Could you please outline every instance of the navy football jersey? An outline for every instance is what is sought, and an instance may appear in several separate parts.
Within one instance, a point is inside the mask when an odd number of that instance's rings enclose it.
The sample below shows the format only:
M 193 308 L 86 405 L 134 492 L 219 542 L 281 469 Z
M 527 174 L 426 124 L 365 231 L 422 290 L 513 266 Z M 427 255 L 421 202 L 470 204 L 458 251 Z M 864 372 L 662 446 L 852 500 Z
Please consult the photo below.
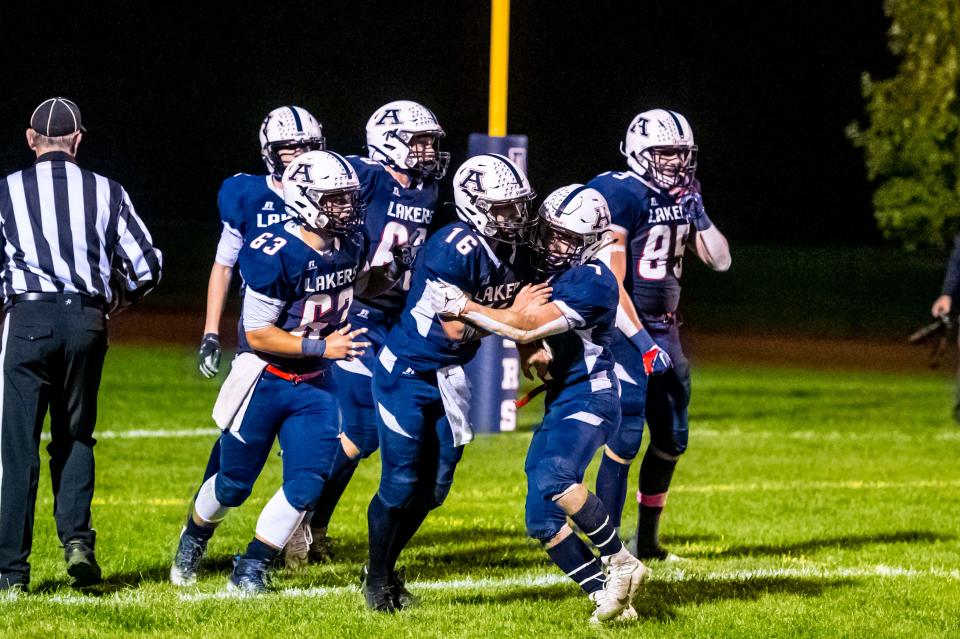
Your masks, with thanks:
M 563 333 L 550 336 L 544 340 L 553 358 L 548 367 L 551 382 L 568 386 L 589 380 L 594 375 L 614 369 L 614 360 L 610 348 L 616 328 L 616 318 L 619 290 L 615 275 L 608 267 L 598 260 L 592 260 L 587 263 L 574 266 L 549 282 L 552 289 L 551 302 L 558 306 L 571 325 L 571 329 Z
M 607 201 L 611 214 L 613 228 L 619 227 L 627 234 L 627 272 L 624 286 L 632 295 L 632 300 L 638 312 L 648 315 L 657 316 L 676 311 L 680 295 L 684 251 L 692 229 L 674 197 L 644 182 L 634 172 L 605 172 L 596 177 L 586 185 L 599 191 Z
M 510 246 L 496 242 L 487 242 L 468 224 L 461 221 L 450 224 L 437 231 L 420 251 L 414 266 L 410 291 L 399 322 L 388 335 L 386 345 L 394 355 L 408 363 L 414 370 L 424 372 L 451 365 L 463 365 L 471 360 L 479 348 L 479 338 L 463 342 L 453 341 L 447 338 L 425 292 L 427 279 L 442 280 L 455 285 L 472 297 L 477 303 L 498 308 L 510 306 L 522 285 L 531 281 L 530 261 L 526 246 Z
M 274 325 L 295 335 L 315 339 L 323 338 L 346 323 L 348 311 L 354 295 L 353 288 L 359 272 L 365 268 L 366 239 L 362 232 L 348 236 L 335 236 L 331 249 L 320 253 L 302 239 L 300 227 L 292 221 L 272 225 L 257 235 L 251 235 L 240 252 L 239 267 L 247 290 L 246 295 L 257 295 L 283 304 L 283 310 Z M 287 358 L 256 351 L 249 346 L 245 332 L 241 329 L 238 352 L 255 352 L 263 359 L 288 371 L 303 372 L 328 366 L 332 361 L 321 358 Z
M 347 156 L 347 160 L 357 172 L 361 185 L 361 197 L 367 206 L 365 226 L 370 242 L 367 259 L 370 266 L 379 266 L 390 261 L 392 247 L 405 245 L 420 246 L 426 241 L 428 228 L 433 218 L 438 199 L 439 190 L 436 180 L 428 179 L 408 188 L 403 186 L 378 162 L 357 156 Z M 409 271 L 401 281 L 389 291 L 372 299 L 361 297 L 362 302 L 391 314 L 398 314 L 402 309 L 412 280 Z
M 273 183 L 272 176 L 238 173 L 224 181 L 218 194 L 218 207 L 222 223 L 237 233 L 243 240 L 251 230 L 263 229 L 275 223 L 287 220 L 289 217 L 285 212 L 282 190 Z

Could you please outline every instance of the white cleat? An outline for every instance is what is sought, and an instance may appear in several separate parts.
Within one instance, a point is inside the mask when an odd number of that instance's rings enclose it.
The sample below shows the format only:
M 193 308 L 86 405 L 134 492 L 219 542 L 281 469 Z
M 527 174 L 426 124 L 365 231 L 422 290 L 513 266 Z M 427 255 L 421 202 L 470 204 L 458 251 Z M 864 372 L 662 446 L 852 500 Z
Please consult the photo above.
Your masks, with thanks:
M 590 595 L 596 606 L 594 616 L 598 622 L 607 622 L 619 617 L 626 610 L 632 607 L 632 602 L 644 580 L 648 577 L 649 571 L 643 563 L 624 549 L 615 555 L 603 558 L 603 562 L 608 566 L 607 578 L 603 589 Z
M 601 622 L 597 616 L 596 613 L 591 616 L 590 623 L 594 625 L 599 625 L 604 623 L 608 624 L 625 624 L 635 622 L 638 618 L 638 614 L 633 606 L 631 605 L 626 608 L 616 617 L 606 622 Z
M 294 531 L 290 538 L 285 545 L 282 552 L 284 563 L 287 568 L 298 569 L 306 566 L 309 562 L 309 552 L 313 539 L 310 524 L 307 517 L 304 517 L 300 524 Z

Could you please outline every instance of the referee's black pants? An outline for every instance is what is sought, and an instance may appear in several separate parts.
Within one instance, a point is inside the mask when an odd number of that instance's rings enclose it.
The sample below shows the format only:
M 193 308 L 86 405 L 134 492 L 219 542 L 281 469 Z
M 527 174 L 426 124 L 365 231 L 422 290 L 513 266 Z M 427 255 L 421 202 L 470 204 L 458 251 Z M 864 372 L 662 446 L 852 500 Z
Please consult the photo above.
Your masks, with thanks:
M 1 351 L 0 404 L 3 408 L 0 423 L 0 581 L 28 583 L 36 496 L 40 466 L 39 450 L 41 429 L 49 407 L 51 419 L 50 467 L 54 497 L 54 513 L 59 537 L 62 543 L 75 538 L 93 543 L 90 508 L 94 489 L 94 432 L 98 393 L 107 343 L 105 315 L 101 309 L 81 304 L 81 296 L 61 294 L 52 301 L 20 302 L 10 306 L 3 324 Z

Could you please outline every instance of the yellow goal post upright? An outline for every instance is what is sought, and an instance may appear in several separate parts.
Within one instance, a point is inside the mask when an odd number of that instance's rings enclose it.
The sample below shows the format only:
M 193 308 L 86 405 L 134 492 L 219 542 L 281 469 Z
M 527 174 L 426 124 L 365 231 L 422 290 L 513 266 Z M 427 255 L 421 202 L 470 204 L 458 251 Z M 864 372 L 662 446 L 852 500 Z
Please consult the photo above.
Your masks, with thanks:
M 515 401 L 519 387 L 520 373 L 518 353 L 514 343 L 496 336 L 483 338 L 479 352 L 465 369 L 472 385 L 470 419 L 476 433 L 491 433 L 516 430 L 516 408 Z M 508 82 L 510 15 L 510 0 L 491 0 L 490 63 L 488 129 L 487 134 L 471 133 L 468 142 L 468 156 L 495 153 L 507 156 L 527 172 L 528 136 L 507 133 Z

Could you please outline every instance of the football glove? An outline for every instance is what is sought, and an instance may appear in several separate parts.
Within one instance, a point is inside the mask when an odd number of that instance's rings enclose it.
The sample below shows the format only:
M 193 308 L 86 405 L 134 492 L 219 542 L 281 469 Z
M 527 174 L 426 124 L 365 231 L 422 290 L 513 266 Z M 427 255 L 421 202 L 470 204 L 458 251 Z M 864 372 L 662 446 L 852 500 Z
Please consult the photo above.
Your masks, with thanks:
M 467 294 L 456 286 L 440 280 L 428 280 L 426 284 L 426 292 L 433 311 L 438 314 L 459 317 L 463 310 L 468 300 Z
M 641 352 L 644 371 L 649 376 L 653 376 L 662 374 L 668 371 L 673 365 L 669 355 L 659 347 L 645 329 L 641 329 L 630 338 L 631 343 Z
M 390 249 L 394 260 L 398 267 L 401 273 L 410 270 L 416 257 L 419 247 L 407 244 L 402 245 L 395 245 Z
M 712 222 L 707 215 L 705 209 L 700 191 L 700 185 L 697 180 L 690 187 L 681 192 L 677 200 L 686 219 L 690 221 L 698 231 L 704 231 L 708 229 L 712 226 Z
M 198 367 L 199 371 L 205 378 L 210 379 L 218 374 L 221 359 L 222 351 L 218 335 L 214 333 L 208 333 L 203 336 L 198 354 Z

